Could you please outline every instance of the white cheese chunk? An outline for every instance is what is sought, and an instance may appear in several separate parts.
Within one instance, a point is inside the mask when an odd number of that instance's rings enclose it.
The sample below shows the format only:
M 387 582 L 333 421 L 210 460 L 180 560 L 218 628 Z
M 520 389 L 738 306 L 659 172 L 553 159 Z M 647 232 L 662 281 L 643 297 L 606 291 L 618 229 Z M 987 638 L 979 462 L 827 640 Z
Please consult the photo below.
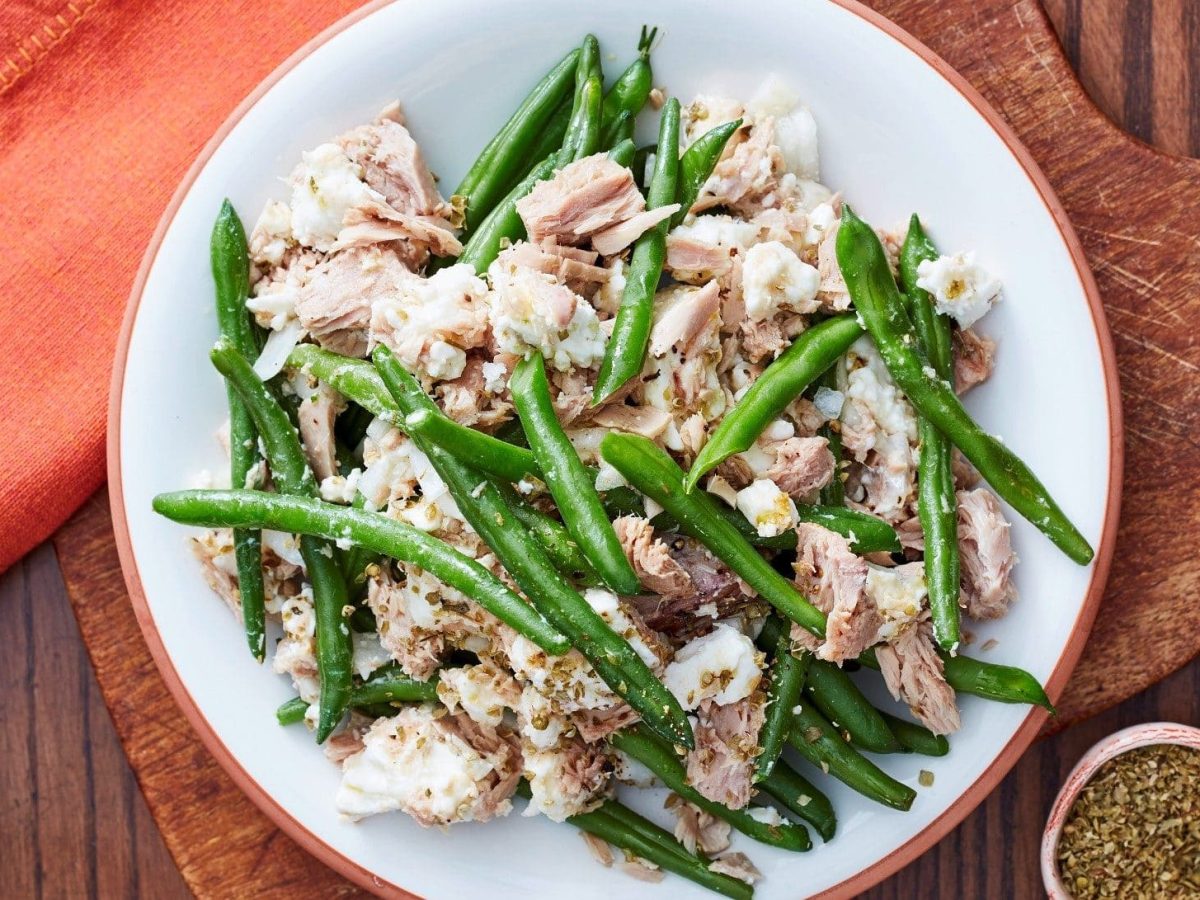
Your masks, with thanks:
M 759 684 L 762 674 L 762 657 L 751 640 L 736 629 L 719 623 L 711 633 L 690 642 L 677 651 L 675 658 L 667 667 L 664 678 L 664 684 L 686 709 L 695 709 L 706 698 L 722 705 L 732 703 L 749 696 Z
M 383 198 L 363 181 L 361 167 L 352 161 L 337 144 L 326 143 L 302 154 L 302 161 L 291 174 L 291 231 L 300 244 L 327 252 L 336 240 L 347 212 L 352 208 L 375 202 L 382 202 Z
M 801 260 L 793 251 L 777 240 L 753 245 L 745 254 L 743 265 L 743 295 L 747 317 L 753 321 L 763 321 L 782 311 L 809 313 L 817 308 L 816 297 L 820 281 L 817 269 Z
M 798 512 L 794 501 L 772 481 L 768 479 L 759 479 L 737 493 L 737 507 L 756 528 L 760 537 L 774 537 L 796 526 L 798 522 Z
M 950 256 L 940 256 L 935 260 L 926 260 L 919 263 L 917 285 L 933 295 L 938 312 L 952 317 L 964 328 L 971 326 L 989 311 L 994 302 L 999 298 L 1001 282 L 976 263 L 974 251 L 970 251 Z
M 435 706 L 428 704 L 407 707 L 394 717 L 378 719 L 366 733 L 362 750 L 345 760 L 335 803 L 340 812 L 351 819 L 397 810 L 405 811 L 424 824 L 448 824 L 472 819 L 475 806 L 486 789 L 488 776 L 495 771 L 494 765 L 463 739 L 437 726 Z M 503 800 L 501 815 L 511 808 Z

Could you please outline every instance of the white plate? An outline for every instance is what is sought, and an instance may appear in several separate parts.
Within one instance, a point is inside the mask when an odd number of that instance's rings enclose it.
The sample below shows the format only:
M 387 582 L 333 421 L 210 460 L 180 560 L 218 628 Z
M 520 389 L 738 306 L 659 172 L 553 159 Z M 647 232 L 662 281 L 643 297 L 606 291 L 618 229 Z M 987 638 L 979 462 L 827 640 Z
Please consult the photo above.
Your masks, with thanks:
M 643 897 L 707 895 L 675 877 L 669 887 L 646 885 L 593 863 L 573 827 L 520 817 L 440 831 L 422 829 L 399 813 L 352 824 L 339 821 L 332 802 L 338 775 L 304 729 L 276 727 L 272 711 L 292 693 L 285 681 L 251 662 L 238 625 L 205 585 L 184 541 L 189 532 L 151 513 L 152 495 L 186 486 L 196 471 L 225 465 L 212 432 L 225 417 L 225 394 L 205 355 L 217 334 L 207 258 L 208 232 L 222 196 L 229 196 L 249 225 L 303 151 L 369 118 L 389 101 L 401 98 L 412 131 L 446 186 L 454 184 L 479 148 L 537 78 L 588 30 L 599 35 L 610 77 L 630 60 L 647 7 L 633 0 L 588 4 L 527 0 L 505 3 L 411 1 L 360 14 L 296 55 L 225 126 L 185 183 L 151 247 L 132 302 L 114 377 L 110 460 L 114 511 L 127 579 L 149 643 L 170 686 L 207 744 L 248 793 L 302 844 L 356 880 L 383 892 L 402 887 L 429 897 L 458 897 L 481 891 L 500 896 Z M 750 4 L 672 0 L 653 5 L 663 38 L 654 56 L 656 82 L 685 99 L 702 90 L 748 97 L 766 75 L 781 74 L 812 108 L 819 126 L 823 178 L 875 224 L 896 224 L 918 209 L 944 250 L 971 249 L 1005 281 L 1005 298 L 983 328 L 1000 342 L 997 376 L 968 397 L 973 413 L 1027 459 L 1100 554 L 1098 567 L 1078 568 L 1021 519 L 1014 524 L 1021 598 L 1006 619 L 974 631 L 999 643 L 981 657 L 1027 668 L 1058 694 L 1083 644 L 1111 550 L 1120 468 L 1119 422 L 1111 348 L 1092 281 L 1061 210 L 1028 157 L 983 101 L 923 47 L 863 9 L 819 0 L 761 0 Z M 1028 709 L 963 698 L 963 726 L 945 760 L 889 757 L 886 769 L 914 787 L 922 767 L 937 774 L 907 814 L 886 810 L 823 778 L 840 817 L 837 840 L 799 856 L 737 841 L 764 873 L 760 898 L 861 889 L 915 856 L 964 816 L 1011 766 L 1042 720 Z M 661 796 L 628 792 L 625 798 L 662 823 Z

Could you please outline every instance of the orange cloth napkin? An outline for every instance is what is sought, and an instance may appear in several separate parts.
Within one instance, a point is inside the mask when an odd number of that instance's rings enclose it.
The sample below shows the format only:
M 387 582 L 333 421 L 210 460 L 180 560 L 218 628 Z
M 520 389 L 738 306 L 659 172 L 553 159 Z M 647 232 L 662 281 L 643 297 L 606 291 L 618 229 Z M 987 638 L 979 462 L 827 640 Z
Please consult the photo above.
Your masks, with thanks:
M 0 449 L 0 572 L 53 532 L 103 482 L 106 409 L 115 340 L 132 281 L 155 225 L 184 173 L 219 125 L 245 96 L 286 57 L 327 26 L 361 4 L 361 0 L 224 0 L 218 4 L 197 0 L 1 0 L 0 23 L 0 375 L 3 439 Z

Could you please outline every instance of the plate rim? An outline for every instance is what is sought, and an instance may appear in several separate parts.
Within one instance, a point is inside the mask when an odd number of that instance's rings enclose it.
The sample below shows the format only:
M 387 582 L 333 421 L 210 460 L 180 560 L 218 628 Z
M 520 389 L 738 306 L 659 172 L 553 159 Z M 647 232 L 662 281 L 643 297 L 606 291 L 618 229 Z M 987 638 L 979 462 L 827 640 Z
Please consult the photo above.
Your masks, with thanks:
M 178 673 L 155 626 L 140 579 L 126 516 L 120 457 L 122 404 L 130 341 L 147 281 L 165 236 L 188 192 L 219 146 L 254 105 L 300 63 L 320 47 L 361 20 L 400 0 L 371 0 L 325 28 L 282 61 L 230 113 L 192 162 L 160 217 L 138 269 L 123 316 L 114 355 L 107 420 L 107 469 L 114 537 L 124 579 L 134 613 L 153 660 L 172 697 L 210 754 L 245 796 L 300 847 L 339 874 L 379 897 L 421 899 L 400 885 L 387 881 L 324 841 L 290 813 L 249 774 L 202 713 Z M 1065 646 L 1044 686 L 1049 697 L 1056 703 L 1077 664 L 1097 614 L 1114 555 L 1124 469 L 1124 427 L 1115 350 L 1101 296 L 1076 233 L 1051 184 L 1011 126 L 967 79 L 918 39 L 886 17 L 854 0 L 826 0 L 871 24 L 921 59 L 966 100 L 1006 147 L 1023 170 L 1060 233 L 1088 303 L 1100 357 L 1109 419 L 1109 473 L 1100 537 L 1086 594 Z M 880 859 L 817 895 L 817 899 L 848 897 L 868 889 L 924 854 L 970 814 L 995 788 L 1031 744 L 1050 714 L 1035 706 L 989 765 L 963 793 L 914 837 Z

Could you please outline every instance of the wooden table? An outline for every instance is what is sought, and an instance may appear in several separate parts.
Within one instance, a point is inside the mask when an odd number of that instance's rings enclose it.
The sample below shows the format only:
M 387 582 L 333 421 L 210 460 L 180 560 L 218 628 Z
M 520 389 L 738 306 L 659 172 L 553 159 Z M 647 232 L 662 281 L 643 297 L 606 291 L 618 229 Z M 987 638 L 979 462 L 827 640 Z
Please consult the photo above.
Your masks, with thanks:
M 46 544 L 0 578 L 0 714 L 0 888 L 3 897 L 187 897 L 188 889 L 168 854 L 129 769 L 101 699 L 69 605 L 53 549 Z M 869 894 L 873 897 L 1035 897 L 1041 892 L 1035 852 L 1042 822 L 1059 783 L 1085 748 L 1115 728 L 1156 718 L 1200 723 L 1200 663 L 1195 661 L 1160 684 L 1105 713 L 1035 745 L 991 797 L 935 849 Z M 1044 0 L 1086 88 L 1106 112 L 1135 135 L 1173 153 L 1200 155 L 1200 0 L 1067 0 Z M 281 874 L 275 883 L 293 894 L 302 883 L 302 873 Z M 176 761 L 179 766 L 211 764 L 192 740 L 195 756 Z M 220 842 L 226 835 L 209 833 L 196 839 Z

